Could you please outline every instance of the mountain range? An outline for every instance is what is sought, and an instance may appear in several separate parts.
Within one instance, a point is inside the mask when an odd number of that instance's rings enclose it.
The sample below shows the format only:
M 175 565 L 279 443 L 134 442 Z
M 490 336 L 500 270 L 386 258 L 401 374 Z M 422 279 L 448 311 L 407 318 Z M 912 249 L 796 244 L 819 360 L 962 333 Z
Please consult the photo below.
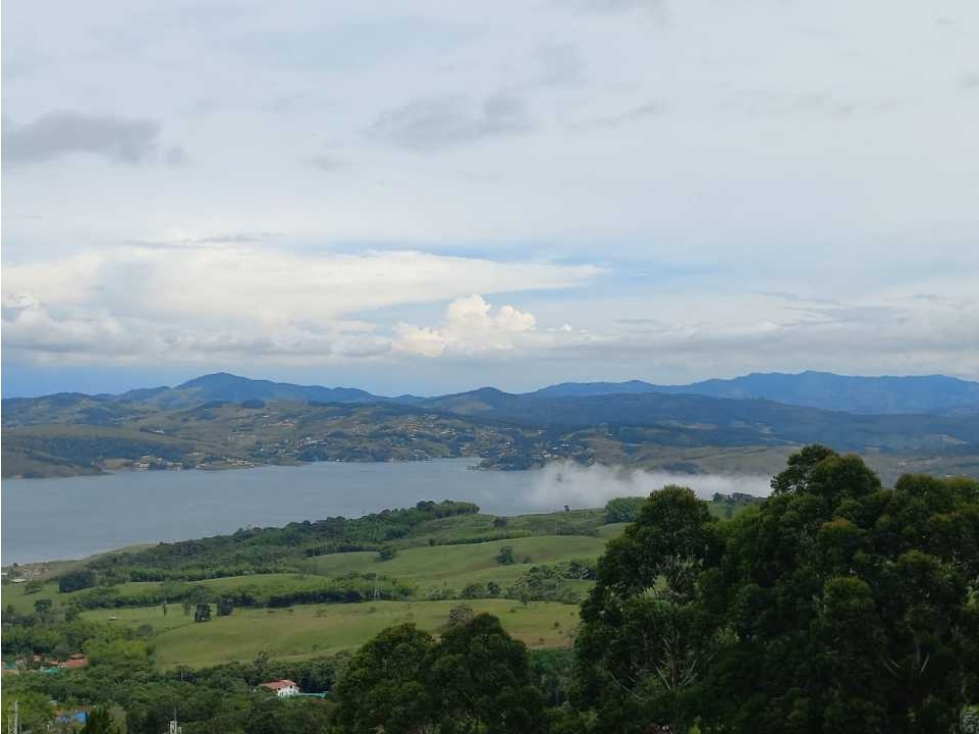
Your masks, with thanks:
M 91 396 L 100 402 L 145 403 L 168 409 L 191 406 L 214 401 L 242 402 L 248 400 L 338 403 L 368 403 L 391 402 L 409 405 L 455 406 L 498 403 L 509 398 L 573 398 L 616 395 L 664 394 L 669 395 L 692 395 L 739 400 L 757 399 L 827 410 L 879 415 L 920 414 L 949 415 L 979 413 L 979 383 L 942 375 L 869 377 L 839 375 L 826 372 L 807 371 L 795 374 L 779 373 L 754 373 L 730 379 L 713 379 L 681 385 L 661 385 L 638 380 L 619 382 L 565 382 L 522 394 L 505 393 L 494 388 L 483 388 L 458 394 L 430 397 L 403 395 L 392 397 L 377 395 L 358 388 L 303 385 L 248 378 L 221 372 L 194 378 L 177 386 L 136 389 L 116 395 Z M 76 393 L 61 394 L 29 399 L 3 399 L 5 410 L 37 400 L 49 400 Z
M 798 374 L 776 373 L 755 373 L 731 379 L 714 379 L 683 385 L 658 385 L 636 380 L 621 382 L 562 383 L 535 391 L 538 396 L 559 397 L 651 393 L 704 395 L 710 397 L 738 399 L 764 399 L 788 404 L 863 414 L 945 414 L 979 412 L 979 383 L 941 375 L 915 376 L 884 376 L 872 377 L 839 375 L 826 372 L 806 371 Z
M 128 466 L 147 468 L 212 468 L 321 460 L 406 460 L 453 456 L 479 457 L 485 466 L 514 469 L 537 466 L 556 458 L 700 471 L 706 466 L 689 458 L 707 446 L 742 454 L 754 450 L 782 452 L 798 445 L 820 441 L 838 449 L 891 457 L 894 464 L 956 457 L 952 470 L 979 473 L 979 384 L 947 377 L 865 378 L 810 372 L 795 375 L 763 374 L 677 386 L 660 386 L 638 381 L 619 383 L 565 383 L 518 395 L 490 388 L 434 397 L 375 395 L 359 389 L 295 385 L 218 373 L 199 377 L 177 386 L 132 390 L 118 395 L 69 393 L 3 400 L 3 476 L 37 476 L 94 472 Z

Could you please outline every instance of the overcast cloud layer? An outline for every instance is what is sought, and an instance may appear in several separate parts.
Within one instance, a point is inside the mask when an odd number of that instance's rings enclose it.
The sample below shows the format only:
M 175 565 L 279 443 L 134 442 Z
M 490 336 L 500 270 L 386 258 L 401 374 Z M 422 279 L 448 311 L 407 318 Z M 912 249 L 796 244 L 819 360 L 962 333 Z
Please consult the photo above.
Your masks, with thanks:
M 489 383 L 518 391 L 561 380 L 638 378 L 671 383 L 762 370 L 824 369 L 847 373 L 944 373 L 979 379 L 979 4 L 968 0 L 890 3 L 670 0 L 549 0 L 492 4 L 418 1 L 381 3 L 141 2 L 4 3 L 2 48 L 3 394 L 89 387 L 105 390 L 168 381 L 214 369 L 327 384 L 354 384 L 382 392 L 444 392 Z

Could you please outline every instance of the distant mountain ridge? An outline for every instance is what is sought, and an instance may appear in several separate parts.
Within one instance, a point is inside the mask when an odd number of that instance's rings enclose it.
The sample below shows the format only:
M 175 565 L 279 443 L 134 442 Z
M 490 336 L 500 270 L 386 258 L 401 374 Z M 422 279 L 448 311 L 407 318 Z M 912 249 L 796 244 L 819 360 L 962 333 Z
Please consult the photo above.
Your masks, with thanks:
M 341 404 L 400 404 L 470 415 L 481 414 L 494 417 L 570 424 L 588 422 L 600 413 L 602 422 L 634 422 L 639 409 L 661 415 L 670 403 L 662 401 L 620 400 L 625 396 L 655 395 L 700 397 L 739 401 L 754 400 L 861 415 L 904 415 L 979 416 L 979 383 L 940 375 L 900 377 L 857 377 L 810 371 L 797 374 L 755 373 L 731 379 L 713 379 L 686 385 L 659 385 L 638 380 L 622 382 L 566 382 L 523 394 L 507 393 L 492 387 L 433 397 L 377 395 L 358 388 L 303 385 L 242 377 L 224 372 L 203 375 L 173 387 L 139 388 L 116 395 L 104 394 L 61 393 L 35 398 L 4 398 L 4 426 L 64 422 L 104 424 L 151 409 L 173 410 L 220 402 L 241 403 L 248 401 Z M 591 398 L 608 397 L 606 407 Z
M 862 414 L 941 414 L 945 415 L 979 413 L 979 383 L 941 375 L 860 377 L 813 371 L 798 373 L 755 373 L 731 379 L 714 379 L 683 385 L 659 385 L 637 380 L 623 382 L 563 383 L 543 388 L 532 394 L 542 397 L 581 397 L 602 395 L 655 393 L 670 394 L 692 394 L 718 398 L 743 399 L 761 399 L 793 405 Z
M 950 471 L 979 473 L 979 412 L 969 412 L 967 399 L 956 403 L 929 381 L 922 383 L 932 390 L 931 402 L 906 397 L 901 406 L 940 405 L 946 413 L 864 414 L 777 402 L 757 395 L 772 386 L 768 376 L 702 383 L 717 392 L 735 391 L 736 398 L 689 393 L 691 386 L 672 387 L 666 392 L 641 382 L 560 385 L 532 393 L 512 394 L 490 387 L 432 398 L 378 396 L 359 389 L 294 385 L 219 373 L 196 378 L 177 386 L 134 390 L 118 395 L 61 394 L 3 400 L 3 476 L 44 476 L 97 472 L 122 467 L 151 468 L 222 468 L 320 460 L 361 461 L 412 460 L 453 456 L 479 457 L 486 466 L 515 469 L 540 466 L 559 457 L 586 463 L 674 466 L 692 466 L 687 452 L 698 447 L 777 451 L 818 441 L 839 449 L 932 462 L 939 458 Z M 894 386 L 871 382 L 893 406 Z M 973 383 L 958 382 L 959 395 L 970 396 Z M 854 406 L 869 406 L 873 400 L 852 398 Z M 802 396 L 820 394 L 813 388 Z

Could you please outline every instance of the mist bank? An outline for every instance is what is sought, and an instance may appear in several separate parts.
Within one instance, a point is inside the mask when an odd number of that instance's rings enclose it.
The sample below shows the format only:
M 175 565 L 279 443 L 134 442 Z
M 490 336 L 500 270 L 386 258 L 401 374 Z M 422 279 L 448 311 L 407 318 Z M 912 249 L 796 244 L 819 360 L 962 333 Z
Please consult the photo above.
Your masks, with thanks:
M 631 496 L 646 496 L 670 484 L 690 487 L 700 498 L 709 499 L 716 493 L 731 494 L 736 492 L 759 496 L 769 496 L 771 476 L 765 475 L 701 474 L 674 473 L 596 464 L 584 466 L 571 461 L 558 461 L 547 464 L 537 472 L 529 499 L 530 503 L 542 509 L 551 509 L 565 505 L 575 508 L 600 507 L 613 498 Z

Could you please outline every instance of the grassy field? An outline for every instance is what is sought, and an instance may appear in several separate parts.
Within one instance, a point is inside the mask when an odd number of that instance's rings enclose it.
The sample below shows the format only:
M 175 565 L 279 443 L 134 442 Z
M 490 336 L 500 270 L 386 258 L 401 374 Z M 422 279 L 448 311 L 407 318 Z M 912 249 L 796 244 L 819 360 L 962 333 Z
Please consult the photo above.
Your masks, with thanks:
M 574 559 L 595 559 L 603 552 L 605 540 L 596 536 L 532 536 L 500 541 L 444 546 L 425 546 L 401 549 L 396 557 L 388 561 L 379 561 L 376 552 L 361 552 L 327 555 L 305 561 L 305 574 L 261 574 L 213 579 L 193 583 L 220 592 L 248 587 L 274 593 L 321 584 L 324 577 L 336 577 L 351 573 L 360 574 L 378 574 L 415 584 L 418 594 L 442 587 L 459 591 L 467 584 L 494 581 L 506 588 L 534 565 L 553 564 Z M 62 594 L 57 591 L 57 582 L 47 582 L 41 591 L 26 594 L 26 584 L 4 584 L 3 589 L 3 605 L 11 604 L 19 612 L 31 612 L 37 599 L 51 599 L 58 604 L 64 604 L 85 591 Z M 114 587 L 122 597 L 134 596 L 150 588 L 159 588 L 161 584 L 154 582 L 128 582 Z M 518 563 L 500 566 L 495 557 L 503 546 L 511 546 Z
M 159 607 L 85 612 L 82 618 L 137 626 L 148 625 L 154 629 L 153 639 L 159 664 L 164 667 L 183 665 L 197 667 L 239 660 L 252 660 L 260 651 L 280 659 L 297 659 L 330 654 L 358 647 L 386 627 L 410 621 L 435 634 L 447 622 L 449 612 L 459 601 L 429 601 L 425 602 L 384 602 L 342 605 L 306 605 L 283 609 L 236 609 L 231 616 L 213 618 L 210 622 L 196 623 L 173 605 L 165 617 Z M 578 606 L 546 602 L 530 602 L 526 607 L 515 601 L 498 599 L 467 601 L 476 612 L 487 612 L 498 616 L 507 630 L 530 647 L 560 647 L 570 645 L 578 619 Z
M 12 606 L 19 613 L 28 613 L 33 611 L 35 601 L 48 598 L 57 604 L 65 600 L 66 596 L 58 593 L 58 583 L 49 581 L 45 583 L 42 589 L 36 592 L 27 594 L 26 583 L 18 584 L 5 583 L 2 587 L 2 607 Z
M 346 573 L 378 573 L 415 582 L 421 587 L 443 584 L 456 587 L 475 582 L 485 583 L 492 580 L 503 585 L 509 584 L 534 565 L 553 564 L 578 558 L 595 559 L 603 552 L 605 541 L 597 537 L 564 535 L 566 536 L 535 536 L 460 545 L 415 547 L 401 550 L 396 557 L 388 561 L 378 561 L 376 553 L 366 552 L 328 555 L 310 559 L 307 563 L 307 572 L 336 577 Z M 497 563 L 496 556 L 503 546 L 511 546 L 518 563 L 506 567 Z
M 531 514 L 508 517 L 504 526 L 498 527 L 494 524 L 495 516 L 482 514 L 454 516 L 428 522 L 423 525 L 410 537 L 395 541 L 394 545 L 404 547 L 427 545 L 430 539 L 438 544 L 450 544 L 479 539 L 491 540 L 532 535 L 592 535 L 604 524 L 604 510 L 595 508 L 542 514 Z

